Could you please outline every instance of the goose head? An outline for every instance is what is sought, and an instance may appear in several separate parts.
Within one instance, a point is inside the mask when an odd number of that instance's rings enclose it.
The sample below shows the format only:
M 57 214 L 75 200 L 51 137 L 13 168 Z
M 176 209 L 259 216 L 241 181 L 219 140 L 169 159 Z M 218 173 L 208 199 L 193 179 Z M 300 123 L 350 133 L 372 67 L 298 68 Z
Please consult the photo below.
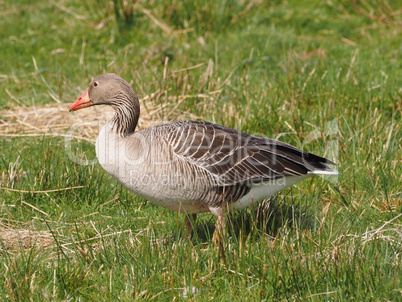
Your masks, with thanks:
M 109 105 L 113 107 L 116 113 L 111 121 L 112 125 L 121 136 L 126 136 L 135 131 L 136 124 L 137 124 L 140 112 L 140 107 L 138 99 L 134 91 L 129 84 L 129 83 L 119 76 L 112 73 L 108 73 L 96 77 L 92 80 L 88 87 L 74 103 L 69 106 L 69 111 L 74 111 L 96 105 Z
M 136 101 L 138 104 L 138 100 L 132 88 L 126 81 L 116 74 L 108 73 L 96 77 L 92 80 L 88 87 L 76 101 L 69 106 L 69 111 L 74 111 L 96 105 L 110 105 L 116 109 L 119 107 L 132 103 Z

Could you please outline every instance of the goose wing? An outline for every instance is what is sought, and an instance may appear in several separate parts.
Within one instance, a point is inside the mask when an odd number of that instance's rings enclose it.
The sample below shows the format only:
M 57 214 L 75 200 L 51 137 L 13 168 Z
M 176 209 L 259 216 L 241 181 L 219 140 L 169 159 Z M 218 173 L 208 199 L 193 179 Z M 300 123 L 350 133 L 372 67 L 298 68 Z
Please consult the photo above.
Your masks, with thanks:
M 327 159 L 304 152 L 288 144 L 271 139 L 255 137 L 233 129 L 211 123 L 203 122 L 188 121 L 169 124 L 169 129 L 166 133 L 165 139 L 177 156 L 188 162 L 209 172 L 221 186 L 231 186 L 241 184 L 258 183 L 286 176 L 296 175 L 302 175 L 319 170 L 331 170 L 323 163 L 334 164 Z

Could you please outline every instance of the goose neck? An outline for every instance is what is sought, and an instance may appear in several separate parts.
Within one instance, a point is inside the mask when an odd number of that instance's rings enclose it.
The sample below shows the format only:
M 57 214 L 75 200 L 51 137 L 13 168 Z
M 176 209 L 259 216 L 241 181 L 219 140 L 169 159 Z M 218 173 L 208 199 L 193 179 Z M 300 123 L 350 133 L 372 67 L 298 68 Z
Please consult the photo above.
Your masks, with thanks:
M 134 133 L 138 122 L 139 116 L 140 111 L 139 104 L 137 97 L 134 97 L 131 101 L 128 99 L 120 99 L 112 102 L 112 106 L 115 110 L 115 114 L 111 121 L 114 130 L 119 136 L 124 137 Z

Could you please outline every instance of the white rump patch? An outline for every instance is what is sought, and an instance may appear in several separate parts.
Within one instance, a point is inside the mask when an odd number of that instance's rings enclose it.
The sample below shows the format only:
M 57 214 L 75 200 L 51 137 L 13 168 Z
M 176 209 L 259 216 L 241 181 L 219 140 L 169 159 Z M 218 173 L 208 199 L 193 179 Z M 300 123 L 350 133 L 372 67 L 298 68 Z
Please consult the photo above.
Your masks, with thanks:
M 288 176 L 252 185 L 250 192 L 244 196 L 236 202 L 230 204 L 230 208 L 234 210 L 242 209 L 247 207 L 252 203 L 269 197 L 281 190 L 298 182 L 313 175 L 314 174 L 305 174 L 307 175 L 295 176 Z

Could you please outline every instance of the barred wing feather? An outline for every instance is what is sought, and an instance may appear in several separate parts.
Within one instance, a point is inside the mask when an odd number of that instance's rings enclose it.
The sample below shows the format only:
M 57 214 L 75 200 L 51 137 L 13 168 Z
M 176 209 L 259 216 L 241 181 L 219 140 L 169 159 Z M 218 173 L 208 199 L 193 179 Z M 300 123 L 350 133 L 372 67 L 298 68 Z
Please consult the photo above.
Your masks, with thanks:
M 166 140 L 176 155 L 195 166 L 205 169 L 223 186 L 229 186 L 242 183 L 258 183 L 286 176 L 292 176 L 305 175 L 312 172 L 323 170 L 331 170 L 323 163 L 334 164 L 328 160 L 302 151 L 290 145 L 275 140 L 251 136 L 236 130 L 215 124 L 204 122 L 187 121 L 169 124 L 170 130 L 164 129 L 163 133 L 168 133 Z

